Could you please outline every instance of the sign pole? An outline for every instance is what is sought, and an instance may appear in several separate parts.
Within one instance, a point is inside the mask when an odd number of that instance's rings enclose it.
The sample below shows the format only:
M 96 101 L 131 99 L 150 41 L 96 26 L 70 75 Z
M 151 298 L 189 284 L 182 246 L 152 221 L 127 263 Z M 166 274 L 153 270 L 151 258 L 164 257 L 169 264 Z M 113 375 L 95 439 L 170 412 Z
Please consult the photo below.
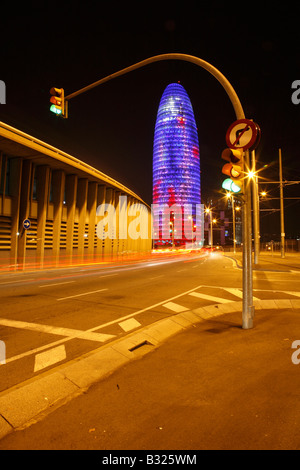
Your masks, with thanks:
M 260 140 L 260 129 L 258 125 L 251 120 L 243 119 L 236 120 L 228 129 L 226 135 L 226 142 L 230 149 L 243 150 L 242 186 L 244 203 L 242 213 L 243 241 L 243 299 L 242 322 L 242 327 L 245 329 L 253 328 L 253 319 L 254 315 L 253 296 L 252 261 L 252 228 L 251 205 L 251 185 L 252 181 L 247 175 L 250 169 L 250 150 L 253 151 L 257 146 Z M 237 178 L 241 178 L 238 174 Z
M 244 194 L 245 202 L 243 206 L 243 258 L 243 301 L 242 324 L 242 329 L 248 329 L 253 328 L 253 319 L 254 315 L 253 296 L 252 269 L 252 235 L 251 212 L 251 187 L 249 178 L 244 179 Z M 249 150 L 245 150 L 244 166 L 249 169 Z

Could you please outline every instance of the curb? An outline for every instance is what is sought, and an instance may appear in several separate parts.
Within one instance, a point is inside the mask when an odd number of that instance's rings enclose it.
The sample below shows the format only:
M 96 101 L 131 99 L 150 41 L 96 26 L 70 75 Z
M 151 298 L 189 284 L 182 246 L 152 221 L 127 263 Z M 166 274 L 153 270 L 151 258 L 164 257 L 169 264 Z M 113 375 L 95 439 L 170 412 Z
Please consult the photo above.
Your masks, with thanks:
M 85 392 L 90 386 L 112 373 L 130 361 L 138 359 L 152 351 L 169 338 L 205 320 L 228 313 L 242 312 L 242 301 L 235 301 L 224 304 L 215 304 L 193 310 L 189 310 L 161 320 L 123 338 L 114 341 L 105 346 L 84 355 L 79 358 L 57 367 L 51 374 L 46 372 L 35 379 L 31 379 L 0 394 L 0 439 L 15 430 L 26 428 L 66 402 Z M 300 309 L 300 299 L 276 299 L 254 301 L 255 310 L 266 309 L 284 309 L 289 308 Z
M 283 270 L 281 269 L 273 269 L 269 267 L 256 267 L 256 266 L 253 262 L 252 265 L 252 269 L 253 271 L 272 272 L 277 272 L 282 273 L 293 272 L 292 266 L 289 266 L 290 269 Z M 239 269 L 243 269 L 243 265 L 239 263 L 242 262 L 235 257 L 227 254 L 224 254 L 223 256 L 229 259 L 230 259 L 236 263 L 236 267 Z M 296 271 L 297 273 L 299 272 L 297 271 Z

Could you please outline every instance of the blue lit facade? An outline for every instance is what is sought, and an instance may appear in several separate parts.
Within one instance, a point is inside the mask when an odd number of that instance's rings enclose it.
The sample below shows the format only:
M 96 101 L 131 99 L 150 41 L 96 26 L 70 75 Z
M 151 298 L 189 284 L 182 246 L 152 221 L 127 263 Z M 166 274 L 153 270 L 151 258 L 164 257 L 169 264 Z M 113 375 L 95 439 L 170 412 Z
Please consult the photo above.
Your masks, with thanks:
M 200 191 L 200 166 L 199 145 L 197 129 L 192 106 L 188 95 L 183 86 L 178 83 L 171 83 L 165 89 L 161 98 L 158 110 L 155 128 L 153 151 L 153 203 L 161 205 L 166 203 L 169 207 L 175 204 L 182 206 L 189 204 L 193 204 L 193 214 L 195 214 L 196 204 L 200 204 L 201 200 Z

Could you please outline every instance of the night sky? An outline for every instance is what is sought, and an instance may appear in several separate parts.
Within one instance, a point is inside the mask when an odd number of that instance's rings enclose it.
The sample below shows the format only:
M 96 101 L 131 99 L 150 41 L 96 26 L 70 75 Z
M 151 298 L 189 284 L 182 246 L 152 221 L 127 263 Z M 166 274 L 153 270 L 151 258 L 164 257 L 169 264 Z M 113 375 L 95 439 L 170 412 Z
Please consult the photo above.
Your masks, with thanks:
M 300 78 L 300 4 L 293 2 L 247 2 L 214 1 L 106 2 L 47 1 L 10 2 L 10 6 L 1 6 L 1 50 L 0 79 L 6 83 L 6 105 L 0 105 L 0 119 L 71 154 L 113 177 L 132 189 L 148 203 L 152 203 L 152 151 L 155 121 L 161 95 L 168 83 L 181 81 L 192 102 L 199 135 L 202 202 L 221 197 L 220 189 L 223 179 L 221 153 L 226 146 L 225 137 L 227 129 L 236 118 L 228 96 L 216 79 L 203 69 L 187 62 L 168 61 L 152 64 L 106 83 L 69 101 L 69 119 L 62 119 L 49 112 L 50 87 L 63 87 L 67 95 L 93 82 L 154 55 L 175 52 L 192 55 L 209 62 L 227 77 L 240 98 L 246 117 L 258 123 L 262 132 L 261 142 L 257 150 L 258 167 L 270 164 L 260 175 L 271 180 L 278 180 L 278 148 L 282 149 L 284 180 L 298 180 L 300 175 L 300 106 L 292 103 L 292 83 Z M 300 236 L 299 201 L 286 199 L 286 236 Z M 280 235 L 279 212 L 272 215 L 262 212 L 262 231 Z M 299 184 L 285 187 L 285 197 L 299 197 Z M 272 207 L 279 207 L 279 200 L 273 200 Z M 279 196 L 272 184 L 274 197 Z

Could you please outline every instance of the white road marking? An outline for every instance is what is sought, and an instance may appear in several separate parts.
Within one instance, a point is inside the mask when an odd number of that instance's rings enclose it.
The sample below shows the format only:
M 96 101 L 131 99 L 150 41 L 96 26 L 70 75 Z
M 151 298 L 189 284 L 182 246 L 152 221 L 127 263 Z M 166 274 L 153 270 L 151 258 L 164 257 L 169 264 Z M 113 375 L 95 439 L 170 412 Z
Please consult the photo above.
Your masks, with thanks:
M 233 295 L 234 295 L 240 298 L 243 298 L 243 291 L 239 289 L 235 288 L 227 288 L 223 287 L 221 288 L 227 291 Z M 257 298 L 253 296 L 253 300 L 261 300 Z
M 49 287 L 62 285 L 76 282 L 74 281 L 67 281 L 63 282 L 55 283 L 52 284 L 40 285 L 39 288 Z
M 96 293 L 108 290 L 106 287 L 105 289 L 95 290 L 97 291 L 92 291 L 84 293 L 74 295 L 65 297 L 63 298 L 58 298 L 57 301 L 60 301 L 72 298 L 83 296 Z
M 80 330 L 58 327 L 47 325 L 28 322 L 0 318 L 0 325 L 15 328 L 41 332 L 45 333 L 74 338 L 79 338 L 99 342 L 104 342 L 112 338 L 116 335 L 111 335 L 96 333 L 89 331 Z
M 63 345 L 56 347 L 39 354 L 38 353 L 35 357 L 34 372 L 36 372 L 56 363 L 62 361 L 67 358 L 66 357 L 66 352 L 65 347 L 66 346 Z
M 117 274 L 112 274 L 102 275 L 98 277 L 100 278 L 109 277 L 113 276 L 117 276 L 119 274 L 115 273 Z
M 223 287 L 221 288 L 227 291 L 233 295 L 234 295 L 240 298 L 243 298 L 243 294 L 242 290 L 235 288 L 227 288 Z M 253 296 L 253 300 L 261 300 L 257 298 Z
M 178 304 L 172 302 L 168 302 L 168 303 L 163 304 L 163 308 L 164 307 L 168 309 L 178 313 L 189 310 L 189 308 L 187 308 Z
M 111 325 L 135 316 L 162 305 L 170 301 L 174 300 L 200 288 L 201 288 L 201 285 L 194 288 L 170 298 L 149 306 L 143 309 L 137 311 L 131 314 L 126 315 L 117 319 L 95 327 L 87 331 L 92 331 L 101 329 Z
M 125 332 L 130 331 L 142 325 L 136 320 L 137 319 L 132 318 L 130 319 L 129 319 L 119 323 L 119 325 Z
M 106 327 L 123 321 L 157 307 L 183 296 L 194 292 L 202 287 L 219 288 L 221 286 L 214 286 L 200 285 L 196 287 L 187 291 L 165 300 L 149 306 L 132 313 L 106 323 L 99 325 L 88 330 L 84 331 L 84 333 L 91 333 L 95 331 Z M 71 336 L 72 337 L 66 337 L 60 340 L 55 341 L 31 350 L 25 352 L 13 357 L 6 359 L 6 363 L 9 363 L 27 356 L 38 353 L 45 350 L 67 342 L 75 338 Z M 300 292 L 290 292 L 293 296 L 294 295 L 300 296 Z M 279 292 L 286 292 L 284 291 L 276 290 Z M 252 289 L 255 290 L 264 290 L 262 289 Z M 269 290 L 267 291 L 273 292 L 273 290 Z M 227 289 L 224 286 L 223 289 Z M 111 336 L 110 334 L 105 336 Z
M 222 298 L 196 292 L 190 294 L 190 295 L 201 298 L 204 300 L 209 300 L 214 301 L 220 303 L 228 303 L 233 301 L 231 300 Z M 239 298 L 243 298 L 243 292 L 236 288 L 231 288 L 221 287 L 224 291 L 225 290 Z M 253 300 L 260 300 L 259 298 L 253 297 Z M 211 287 L 213 287 L 220 288 L 215 286 L 211 286 Z M 205 287 L 210 287 L 210 286 L 202 286 Z
M 7 359 L 6 362 L 7 363 L 13 362 L 17 360 L 21 359 L 30 355 L 35 354 L 50 348 L 50 347 L 54 347 L 60 344 L 65 343 L 73 339 L 74 338 L 68 337 L 70 338 L 66 338 L 50 343 L 46 344 L 46 345 L 36 348 L 30 350 L 20 354 Z
M 236 288 L 228 288 L 223 287 L 222 290 L 223 288 L 226 292 L 227 291 L 237 297 L 242 298 L 243 298 L 243 293 L 240 289 Z
M 14 281 L 9 281 L 1 282 L 0 285 L 4 285 L 18 283 L 23 283 L 29 281 L 33 281 L 36 279 L 31 278 L 30 279 L 26 279 Z
M 193 292 L 189 294 L 189 295 L 200 298 L 202 299 L 211 301 L 221 303 L 228 303 L 233 301 L 231 300 L 230 300 L 222 298 L 209 295 L 196 292 Z
M 181 294 L 179 294 L 173 297 L 157 303 L 128 315 L 124 316 L 101 325 L 97 326 L 85 331 L 85 333 L 90 333 L 100 329 L 104 328 L 111 325 L 133 317 L 144 312 L 161 305 L 166 302 L 173 300 L 189 293 L 195 290 L 200 288 L 202 286 L 197 286 L 196 288 L 192 289 Z M 35 354 L 49 348 L 50 347 L 54 347 L 60 344 L 65 343 L 73 339 L 73 337 L 67 337 L 62 339 L 34 349 L 27 351 L 16 356 L 6 359 L 6 364 L 23 358 L 30 355 Z

